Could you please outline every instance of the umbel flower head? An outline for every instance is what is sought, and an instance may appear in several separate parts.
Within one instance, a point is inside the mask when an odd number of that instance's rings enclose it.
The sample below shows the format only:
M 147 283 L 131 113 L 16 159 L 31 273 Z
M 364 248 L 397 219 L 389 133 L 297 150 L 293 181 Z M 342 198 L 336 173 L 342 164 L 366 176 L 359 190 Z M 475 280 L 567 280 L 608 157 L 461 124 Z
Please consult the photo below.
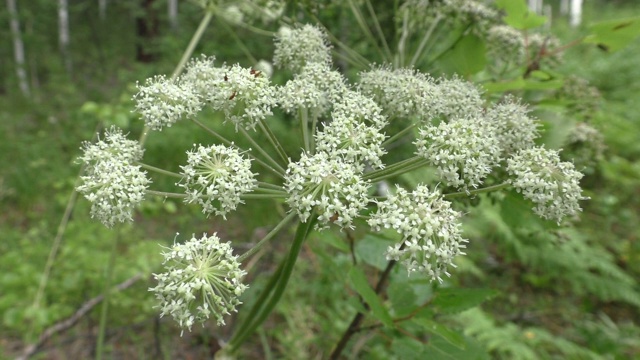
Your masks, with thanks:
M 203 105 L 192 87 L 182 85 L 167 79 L 162 74 L 146 80 L 145 85 L 136 84 L 139 90 L 133 97 L 135 104 L 135 111 L 139 113 L 147 126 L 154 130 L 160 130 L 165 127 L 169 127 L 182 118 L 195 116 L 201 110 Z
M 289 195 L 287 202 L 293 211 L 297 212 L 302 222 L 306 222 L 314 210 L 318 215 L 318 223 L 320 228 L 327 226 L 331 222 L 341 227 L 351 227 L 354 220 L 366 206 L 368 202 L 367 192 L 370 182 L 363 180 L 357 167 L 340 156 L 320 152 L 312 156 L 304 153 L 299 161 L 290 163 L 285 175 L 285 187 Z
M 204 146 L 200 145 L 192 151 L 187 152 L 188 157 L 187 165 L 181 166 L 183 179 L 179 186 L 183 187 L 187 196 L 186 201 L 190 203 L 195 202 L 201 205 L 204 213 L 208 215 L 212 213 L 225 217 L 227 212 L 235 210 L 238 204 L 242 203 L 241 196 L 253 190 L 256 185 L 255 174 L 250 171 L 251 161 L 244 158 L 236 149 L 220 145 Z
M 241 304 L 239 298 L 248 286 L 242 284 L 242 279 L 247 273 L 241 269 L 230 243 L 224 243 L 214 234 L 210 236 L 203 234 L 202 238 L 198 239 L 193 235 L 191 239 L 183 244 L 175 244 L 163 255 L 165 259 L 163 263 L 166 272 L 153 275 L 158 282 L 157 286 L 148 290 L 155 293 L 157 299 L 160 303 L 157 307 L 161 309 L 161 316 L 169 314 L 176 320 L 181 327 L 191 330 L 192 325 L 197 321 L 204 322 L 213 314 L 218 325 L 224 325 L 224 316 L 236 311 L 236 307 Z
M 85 174 L 80 177 L 82 183 L 75 189 L 92 203 L 91 208 L 91 218 L 96 218 L 106 226 L 110 228 L 117 222 L 123 222 L 132 221 L 132 213 L 136 206 L 142 202 L 150 181 L 146 176 L 146 172 L 133 163 L 141 159 L 144 151 L 137 142 L 127 139 L 120 130 L 113 127 L 106 132 L 105 139 L 93 144 L 86 141 L 83 146 L 84 154 L 78 159 L 86 165 Z
M 497 25 L 490 28 L 487 33 L 487 51 L 490 58 L 496 61 L 498 65 L 511 64 L 520 64 L 524 58 L 525 52 L 525 42 L 524 37 L 521 32 L 511 26 L 503 25 Z
M 493 127 L 498 140 L 502 155 L 505 156 L 515 153 L 520 150 L 530 148 L 534 146 L 534 141 L 538 136 L 538 123 L 528 116 L 529 111 L 526 106 L 520 104 L 516 98 L 509 96 L 502 102 L 493 106 L 487 112 L 486 119 Z
M 402 236 L 402 240 L 387 249 L 387 259 L 399 261 L 408 269 L 409 273 L 416 272 L 425 274 L 433 280 L 442 281 L 442 275 L 450 276 L 447 270 L 448 265 L 454 266 L 453 259 L 458 255 L 465 255 L 462 251 L 466 246 L 467 240 L 462 238 L 459 220 L 461 216 L 459 212 L 453 210 L 450 203 L 444 200 L 437 191 L 430 192 L 426 185 L 419 185 L 411 193 L 398 186 L 396 193 L 390 195 L 386 200 L 378 202 L 378 210 L 369 218 L 368 223 L 375 232 L 384 229 L 394 229 Z
M 438 126 L 428 125 L 419 129 L 419 136 L 414 143 L 417 148 L 416 154 L 426 159 L 428 163 L 437 168 L 438 175 L 446 185 L 462 189 L 476 188 L 491 171 L 494 166 L 499 162 L 500 149 L 493 129 L 485 124 L 481 118 L 473 117 L 459 118 L 449 122 L 441 122 Z
M 439 78 L 437 82 L 437 89 L 435 101 L 429 106 L 432 110 L 430 116 L 426 120 L 436 115 L 443 116 L 447 119 L 460 118 L 468 117 L 477 114 L 482 111 L 483 102 L 480 90 L 472 83 L 456 76 L 450 79 Z
M 512 177 L 509 181 L 514 188 L 526 198 L 537 205 L 532 209 L 537 215 L 545 219 L 556 220 L 559 224 L 565 216 L 572 216 L 581 210 L 578 201 L 589 199 L 582 196 L 579 181 L 584 175 L 576 171 L 573 164 L 568 162 L 561 162 L 557 151 L 548 150 L 538 146 L 520 151 L 507 161 L 507 170 Z
M 331 60 L 330 47 L 328 42 L 326 33 L 319 28 L 311 25 L 305 25 L 301 27 L 293 29 L 287 27 L 283 27 L 279 30 L 275 40 L 275 48 L 273 62 L 276 66 L 288 69 L 295 73 L 300 71 L 306 64 L 313 63 L 331 64 Z

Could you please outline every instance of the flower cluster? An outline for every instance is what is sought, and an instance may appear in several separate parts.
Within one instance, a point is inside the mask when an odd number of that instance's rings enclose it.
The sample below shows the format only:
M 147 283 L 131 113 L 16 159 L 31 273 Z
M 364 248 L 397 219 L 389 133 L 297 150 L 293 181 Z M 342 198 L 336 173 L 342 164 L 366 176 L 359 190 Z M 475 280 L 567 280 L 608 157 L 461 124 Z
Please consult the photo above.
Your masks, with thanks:
M 238 150 L 220 145 L 214 145 L 207 147 L 200 145 L 195 149 L 187 153 L 188 157 L 187 165 L 181 166 L 183 179 L 179 185 L 184 188 L 187 196 L 186 201 L 190 203 L 196 202 L 203 207 L 203 213 L 208 215 L 212 213 L 225 217 L 227 212 L 235 210 L 238 204 L 242 203 L 241 196 L 253 190 L 256 186 L 255 174 L 250 171 L 251 161 L 242 157 Z
M 323 227 L 333 223 L 341 227 L 353 227 L 352 223 L 366 206 L 368 202 L 367 194 L 370 183 L 363 179 L 358 168 L 353 164 L 337 156 L 330 156 L 326 153 L 320 152 L 311 156 L 304 153 L 299 161 L 290 163 L 285 175 L 285 188 L 289 194 L 287 201 L 292 210 L 297 212 L 302 222 L 306 222 L 314 210 L 317 212 L 319 227 Z
M 407 14 L 409 27 L 415 31 L 424 29 L 432 25 L 435 20 L 443 21 L 451 25 L 457 24 L 472 25 L 475 32 L 482 34 L 499 18 L 498 13 L 494 10 L 481 2 L 472 0 L 441 0 L 437 1 L 429 0 L 409 0 L 403 4 L 401 11 Z
M 428 120 L 438 113 L 435 106 L 441 98 L 434 80 L 427 75 L 411 69 L 391 69 L 384 66 L 360 73 L 360 82 L 359 87 L 363 94 L 369 96 L 384 109 L 386 114 L 403 118 L 414 116 Z
M 419 137 L 414 143 L 417 148 L 417 154 L 427 160 L 429 164 L 436 167 L 439 175 L 445 184 L 461 189 L 467 190 L 471 187 L 476 188 L 491 171 L 500 159 L 500 147 L 493 129 L 485 125 L 482 118 L 468 117 L 453 120 L 449 122 L 441 122 L 438 126 L 428 125 L 419 129 Z
M 381 158 L 386 152 L 381 146 L 386 137 L 381 131 L 386 123 L 380 114 L 381 110 L 373 101 L 363 101 L 367 98 L 356 92 L 350 90 L 343 102 L 337 104 L 332 113 L 332 121 L 325 125 L 324 129 L 315 133 L 316 145 L 316 151 L 325 153 L 331 157 L 339 156 L 352 163 L 362 172 L 367 164 L 376 168 L 384 168 Z
M 558 91 L 557 96 L 570 101 L 569 108 L 578 116 L 584 119 L 591 119 L 600 107 L 601 95 L 598 89 L 592 86 L 590 86 L 588 80 L 575 76 L 569 76 L 564 81 L 562 88 Z
M 490 28 L 487 33 L 487 52 L 490 58 L 496 61 L 497 65 L 502 66 L 506 64 L 520 64 L 523 60 L 525 53 L 525 42 L 524 37 L 521 32 L 511 26 L 503 25 L 497 25 Z
M 264 23 L 272 22 L 280 18 L 284 11 L 285 5 L 284 1 L 266 0 L 243 0 L 239 1 L 234 1 L 230 4 L 220 9 L 219 15 L 223 17 L 228 22 L 232 24 L 239 24 L 245 21 L 252 22 L 256 20 L 260 20 Z
M 538 123 L 528 116 L 529 111 L 526 106 L 520 104 L 516 98 L 509 96 L 502 102 L 493 106 L 487 111 L 486 118 L 488 122 L 492 125 L 499 142 L 499 146 L 501 150 L 502 156 L 507 156 L 517 152 L 517 151 L 533 147 L 534 141 L 538 136 Z
M 193 117 L 201 110 L 203 105 L 190 86 L 184 86 L 167 79 L 162 74 L 146 80 L 145 85 L 136 84 L 139 90 L 134 96 L 135 109 L 142 117 L 148 127 L 154 130 L 160 130 L 165 127 L 170 127 L 177 121 L 185 117 Z
M 333 103 L 338 102 L 346 89 L 342 75 L 338 72 L 331 69 L 328 63 L 312 62 L 305 65 L 302 69 L 293 79 L 288 81 L 285 85 L 279 88 L 278 95 L 278 101 L 282 109 L 289 113 L 293 113 L 297 114 L 300 111 L 305 111 L 315 118 L 327 112 Z
M 565 216 L 572 216 L 581 210 L 578 201 L 588 199 L 582 196 L 579 181 L 584 175 L 575 170 L 573 163 L 561 162 L 559 157 L 558 152 L 540 147 L 536 147 L 523 150 L 507 160 L 507 171 L 514 178 L 508 179 L 512 186 L 526 198 L 532 201 L 537 205 L 532 209 L 536 214 L 545 219 L 556 220 L 559 224 Z
M 477 114 L 482 111 L 482 107 L 483 103 L 481 91 L 472 83 L 455 76 L 451 79 L 439 78 L 437 82 L 437 101 L 433 101 L 431 108 L 434 115 L 444 116 L 446 119 L 461 118 Z
M 161 316 L 169 314 L 176 320 L 180 327 L 190 329 L 196 321 L 204 323 L 211 315 L 215 316 L 218 325 L 225 325 L 223 316 L 235 311 L 237 306 L 241 304 L 239 298 L 248 286 L 242 284 L 242 279 L 247 273 L 241 269 L 230 243 L 222 243 L 215 233 L 211 237 L 204 234 L 202 238 L 198 239 L 194 236 L 188 241 L 183 244 L 175 244 L 163 255 L 166 272 L 153 275 L 158 282 L 157 286 L 148 290 L 155 293 L 156 297 L 160 301 Z
M 572 129 L 567 138 L 567 147 L 562 154 L 564 159 L 571 158 L 573 163 L 579 166 L 592 166 L 598 161 L 602 159 L 606 147 L 603 134 L 597 129 L 586 123 L 580 122 Z
M 286 27 L 282 27 L 279 31 L 276 37 L 273 61 L 276 66 L 288 69 L 295 73 L 300 71 L 306 64 L 313 63 L 319 63 L 330 64 L 331 60 L 330 47 L 327 40 L 327 36 L 325 32 L 317 27 L 309 25 L 305 25 L 299 28 L 293 29 Z
M 538 33 L 534 33 L 527 37 L 525 41 L 527 44 L 527 55 L 530 62 L 534 61 L 548 68 L 553 68 L 559 66 L 562 61 L 562 51 L 555 51 L 561 44 L 559 39 L 550 35 L 546 36 Z
M 263 75 L 260 71 L 240 67 L 239 65 L 214 67 L 214 58 L 203 57 L 189 61 L 184 74 L 175 82 L 167 80 L 164 76 L 157 76 L 148 80 L 144 86 L 139 86 L 139 91 L 134 97 L 136 104 L 136 111 L 140 113 L 147 126 L 155 130 L 160 130 L 164 127 L 169 127 L 177 121 L 183 118 L 196 116 L 207 103 L 214 111 L 222 111 L 225 115 L 225 120 L 234 124 L 237 128 L 253 129 L 257 122 L 272 114 L 271 108 L 276 104 L 275 88 L 270 85 L 268 77 Z
M 368 223 L 374 231 L 392 228 L 402 236 L 402 240 L 387 249 L 387 259 L 399 261 L 408 269 L 409 273 L 416 272 L 423 273 L 435 280 L 442 282 L 442 275 L 450 276 L 446 269 L 449 265 L 454 266 L 453 259 L 458 255 L 463 255 L 466 241 L 461 237 L 460 220 L 461 214 L 451 209 L 451 204 L 443 199 L 437 190 L 432 192 L 424 185 L 419 185 L 410 193 L 402 188 L 398 187 L 396 193 L 389 196 L 386 200 L 379 202 L 377 211 L 371 215 Z
M 75 190 L 84 195 L 87 200 L 91 202 L 91 218 L 96 218 L 106 226 L 110 228 L 117 222 L 123 222 L 132 221 L 132 211 L 143 200 L 150 181 L 146 176 L 146 172 L 142 171 L 140 166 L 133 164 L 142 158 L 143 150 L 137 142 L 127 139 L 119 129 L 112 128 L 106 132 L 104 140 L 100 140 L 94 144 L 85 142 L 83 146 L 83 155 L 78 159 L 86 165 L 85 174 L 80 177 L 82 183 Z

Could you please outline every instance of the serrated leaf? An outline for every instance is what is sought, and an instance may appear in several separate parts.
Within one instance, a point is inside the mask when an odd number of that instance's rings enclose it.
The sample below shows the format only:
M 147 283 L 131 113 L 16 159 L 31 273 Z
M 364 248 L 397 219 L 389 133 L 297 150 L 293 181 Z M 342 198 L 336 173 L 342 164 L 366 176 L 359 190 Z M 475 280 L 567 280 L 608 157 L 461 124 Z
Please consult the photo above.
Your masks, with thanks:
M 468 309 L 479 305 L 485 301 L 497 295 L 496 291 L 489 289 L 476 289 L 454 288 L 441 288 L 437 290 L 432 303 L 433 306 L 438 308 L 439 312 L 449 314 L 458 313 Z
M 388 263 L 385 256 L 387 249 L 391 244 L 389 240 L 370 234 L 369 234 L 355 244 L 355 253 L 363 262 L 380 270 L 384 270 Z
M 391 317 L 378 296 L 370 286 L 363 271 L 355 266 L 349 272 L 349 277 L 351 284 L 354 289 L 363 299 L 369 306 L 374 317 L 381 321 L 386 327 L 393 327 L 393 321 Z
M 463 350 L 466 348 L 466 344 L 463 335 L 457 332 L 450 329 L 445 326 L 430 319 L 424 318 L 415 318 L 411 321 L 421 326 L 424 330 L 434 334 L 438 335 L 450 343 L 458 348 Z
M 590 34 L 583 40 L 587 43 L 592 43 L 597 44 L 603 50 L 612 52 L 617 51 L 623 48 L 640 36 L 640 17 L 629 18 L 605 21 L 594 24 L 590 27 Z
M 504 10 L 507 14 L 504 18 L 505 23 L 517 29 L 523 30 L 537 27 L 543 25 L 547 20 L 547 18 L 536 14 L 530 10 L 524 0 L 496 0 L 495 3 L 498 8 Z

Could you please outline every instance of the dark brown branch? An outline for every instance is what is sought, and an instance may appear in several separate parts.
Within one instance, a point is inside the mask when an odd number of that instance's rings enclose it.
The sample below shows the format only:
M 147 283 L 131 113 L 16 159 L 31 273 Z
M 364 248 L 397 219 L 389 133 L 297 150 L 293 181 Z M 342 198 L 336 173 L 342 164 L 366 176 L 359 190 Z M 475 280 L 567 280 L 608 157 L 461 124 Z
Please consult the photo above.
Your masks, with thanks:
M 358 332 L 360 325 L 364 319 L 365 315 L 366 314 L 358 312 L 355 316 L 349 326 L 336 346 L 330 355 L 329 359 L 335 360 L 339 358 L 342 352 L 353 335 Z M 375 288 L 375 293 L 380 294 L 383 289 L 387 279 L 389 277 L 390 273 L 396 262 L 392 260 L 388 264 L 385 270 L 381 275 Z M 361 302 L 366 310 L 369 310 L 369 305 L 361 299 Z
M 57 323 L 46 329 L 40 336 L 36 342 L 27 346 L 16 360 L 25 360 L 34 355 L 45 342 L 54 335 L 65 331 L 69 329 L 73 326 L 83 317 L 104 299 L 104 295 L 99 295 L 86 302 L 72 315 L 68 318 Z M 114 290 L 121 291 L 130 287 L 142 278 L 142 274 L 138 274 L 123 282 L 115 287 Z

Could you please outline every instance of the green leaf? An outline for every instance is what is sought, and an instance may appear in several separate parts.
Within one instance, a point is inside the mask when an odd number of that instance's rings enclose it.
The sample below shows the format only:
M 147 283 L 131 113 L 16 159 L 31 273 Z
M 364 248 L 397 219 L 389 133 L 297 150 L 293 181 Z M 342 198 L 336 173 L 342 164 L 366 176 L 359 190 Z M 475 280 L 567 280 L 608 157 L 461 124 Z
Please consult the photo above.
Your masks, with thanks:
M 456 347 L 463 350 L 466 348 L 466 344 L 463 335 L 457 332 L 450 329 L 445 326 L 430 319 L 424 318 L 415 318 L 411 321 L 421 326 L 424 330 L 434 334 L 438 335 Z
M 612 20 L 600 22 L 592 25 L 590 28 L 591 33 L 583 40 L 587 43 L 592 43 L 597 44 L 602 50 L 613 52 L 617 51 L 625 47 L 638 37 L 640 34 L 640 16 L 631 18 Z
M 389 285 L 387 293 L 388 293 L 391 304 L 394 311 L 394 316 L 401 317 L 408 315 L 415 310 L 417 306 L 416 302 L 417 298 L 413 288 L 409 283 L 391 282 Z
M 335 248 L 340 251 L 347 253 L 350 251 L 349 246 L 345 240 L 334 232 L 325 231 L 314 234 L 322 241 Z
M 393 327 L 393 322 L 391 317 L 378 296 L 370 286 L 363 271 L 355 266 L 349 272 L 349 277 L 352 286 L 356 291 L 364 300 L 369 306 L 372 312 L 373 316 L 380 320 L 386 327 Z
M 498 8 L 504 10 L 507 15 L 504 19 L 505 23 L 517 29 L 521 30 L 534 28 L 542 25 L 547 21 L 546 17 L 538 15 L 531 11 L 524 0 L 496 0 L 495 3 Z
M 370 234 L 368 234 L 362 239 L 358 241 L 355 247 L 355 254 L 364 262 L 380 270 L 384 270 L 386 267 L 388 262 L 384 254 L 385 254 L 387 249 L 391 244 L 389 240 Z
M 485 44 L 482 39 L 475 35 L 469 34 L 460 38 L 447 53 L 445 53 L 439 62 L 439 66 L 451 72 L 455 72 L 463 76 L 467 76 L 475 74 L 484 69 L 487 63 Z
M 486 349 L 473 339 L 466 337 L 463 338 L 465 342 L 465 349 L 461 349 L 452 345 L 450 342 L 440 336 L 433 336 L 423 351 L 429 355 L 428 360 L 486 360 L 490 359 L 486 351 Z
M 438 289 L 432 302 L 433 306 L 438 308 L 440 312 L 449 314 L 458 313 L 481 304 L 485 301 L 497 295 L 496 291 L 489 289 L 475 289 L 453 288 L 442 288 Z

